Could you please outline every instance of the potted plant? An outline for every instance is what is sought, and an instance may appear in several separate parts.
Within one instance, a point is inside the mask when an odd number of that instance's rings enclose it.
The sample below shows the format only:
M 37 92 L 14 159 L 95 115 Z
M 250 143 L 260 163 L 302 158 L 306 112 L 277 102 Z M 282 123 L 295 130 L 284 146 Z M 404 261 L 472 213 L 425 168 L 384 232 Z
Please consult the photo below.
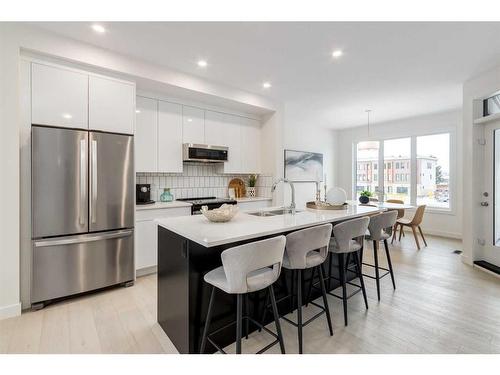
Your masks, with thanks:
M 248 183 L 247 196 L 250 197 L 256 197 L 256 187 L 257 175 L 255 174 L 251 174 L 248 179 Z
M 370 198 L 372 195 L 372 193 L 371 192 L 367 190 L 362 190 L 360 194 L 359 201 L 361 204 L 365 204 L 369 203 Z

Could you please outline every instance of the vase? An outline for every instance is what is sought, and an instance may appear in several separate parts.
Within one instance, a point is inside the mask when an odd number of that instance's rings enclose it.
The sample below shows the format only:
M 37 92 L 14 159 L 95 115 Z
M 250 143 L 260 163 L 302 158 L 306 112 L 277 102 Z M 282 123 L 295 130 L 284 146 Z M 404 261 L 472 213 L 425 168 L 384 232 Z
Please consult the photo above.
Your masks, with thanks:
M 254 187 L 248 187 L 247 192 L 247 197 L 256 197 L 256 188 Z
M 359 202 L 362 204 L 366 204 L 369 203 L 369 197 L 365 196 L 360 196 L 359 198 Z
M 169 188 L 164 188 L 164 192 L 160 195 L 160 201 L 163 202 L 172 202 L 173 200 L 173 196 L 171 193 Z

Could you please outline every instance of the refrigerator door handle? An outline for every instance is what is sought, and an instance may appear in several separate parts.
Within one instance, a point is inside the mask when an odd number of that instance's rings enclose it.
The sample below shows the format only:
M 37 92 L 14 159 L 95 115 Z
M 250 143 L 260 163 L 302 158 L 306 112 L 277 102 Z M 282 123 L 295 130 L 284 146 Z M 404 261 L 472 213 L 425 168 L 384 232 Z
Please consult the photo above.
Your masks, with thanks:
M 80 142 L 80 210 L 79 221 L 81 225 L 85 225 L 85 216 L 84 214 L 87 208 L 86 205 L 87 175 L 87 167 L 86 152 L 87 154 L 86 139 L 82 139 Z
M 65 238 L 61 239 L 50 239 L 34 241 L 34 247 L 44 247 L 64 245 L 73 244 L 93 242 L 111 239 L 131 236 L 134 230 L 121 230 L 109 233 L 94 235 L 80 235 L 76 237 Z
M 91 156 L 91 168 L 92 172 L 91 185 L 91 202 L 90 206 L 91 220 L 92 223 L 96 223 L 96 215 L 97 207 L 96 209 L 97 199 L 97 140 L 92 140 L 91 143 L 92 144 L 91 151 L 92 155 Z

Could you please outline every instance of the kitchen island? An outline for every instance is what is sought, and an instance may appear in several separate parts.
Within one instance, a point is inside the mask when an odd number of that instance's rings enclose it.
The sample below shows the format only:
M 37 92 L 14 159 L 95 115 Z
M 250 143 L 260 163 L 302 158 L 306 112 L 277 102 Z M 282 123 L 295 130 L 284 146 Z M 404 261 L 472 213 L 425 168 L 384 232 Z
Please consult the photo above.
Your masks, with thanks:
M 187 216 L 157 220 L 158 228 L 158 312 L 157 316 L 158 322 L 180 353 L 198 353 L 210 295 L 210 288 L 203 280 L 203 276 L 211 270 L 221 265 L 220 253 L 228 248 L 309 227 L 325 223 L 337 223 L 357 217 L 372 215 L 384 210 L 377 207 L 350 205 L 344 210 L 308 210 L 298 211 L 293 215 L 257 216 L 250 213 L 239 213 L 228 223 L 211 223 L 202 215 Z M 211 324 L 211 331 L 218 329 L 235 320 L 236 308 L 234 296 L 218 292 Z M 255 320 L 260 320 L 265 298 L 265 292 L 257 292 L 249 296 L 247 310 Z M 289 271 L 283 270 L 275 288 L 278 299 L 289 293 L 290 279 Z M 214 339 L 223 347 L 235 341 L 235 330 L 232 326 L 215 334 Z M 286 300 L 278 304 L 280 315 L 292 311 L 292 305 Z M 305 288 L 309 286 L 310 273 L 304 272 Z M 335 259 L 332 265 L 332 273 L 338 277 Z M 328 289 L 334 290 L 339 284 L 333 281 Z M 312 298 L 319 297 L 319 292 L 313 290 Z M 213 347 L 207 346 L 207 351 L 215 351 Z M 249 332 L 254 331 L 257 327 L 250 326 Z M 266 323 L 272 320 L 269 313 Z M 272 207 L 261 212 L 273 211 Z

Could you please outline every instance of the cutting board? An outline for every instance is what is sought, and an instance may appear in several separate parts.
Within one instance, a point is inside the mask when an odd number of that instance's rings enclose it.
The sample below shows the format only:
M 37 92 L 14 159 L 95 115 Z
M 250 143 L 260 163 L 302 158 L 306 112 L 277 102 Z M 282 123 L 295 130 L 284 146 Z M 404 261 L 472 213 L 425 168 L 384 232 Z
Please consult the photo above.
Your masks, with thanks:
M 233 188 L 235 190 L 235 194 L 236 198 L 241 198 L 246 196 L 246 190 L 244 182 L 239 178 L 233 178 L 229 183 L 228 189 L 229 188 Z

